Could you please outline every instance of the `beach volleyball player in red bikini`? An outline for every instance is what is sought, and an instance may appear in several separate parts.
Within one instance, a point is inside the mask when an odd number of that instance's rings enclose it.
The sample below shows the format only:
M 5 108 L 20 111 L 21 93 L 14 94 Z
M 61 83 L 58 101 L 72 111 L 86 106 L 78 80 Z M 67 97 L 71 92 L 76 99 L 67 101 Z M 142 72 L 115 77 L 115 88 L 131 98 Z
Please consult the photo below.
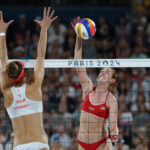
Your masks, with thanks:
M 118 81 L 118 76 L 115 70 L 111 68 L 102 68 L 98 76 L 97 82 L 97 86 L 94 86 L 94 85 L 88 76 L 85 68 L 77 68 L 77 74 L 81 84 L 83 94 L 83 98 L 81 108 L 80 124 L 78 136 L 78 150 L 112 150 L 112 142 L 115 143 L 118 141 L 118 132 L 117 119 L 118 105 L 116 100 L 114 96 L 115 95 Z M 82 40 L 81 38 L 77 36 L 76 39 L 75 50 L 74 59 L 82 59 Z M 106 125 L 106 120 L 109 119 L 109 124 L 110 134 L 111 140 L 109 137 L 109 132 Z M 77 17 L 72 23 L 74 29 L 75 25 L 80 18 L 81 17 Z

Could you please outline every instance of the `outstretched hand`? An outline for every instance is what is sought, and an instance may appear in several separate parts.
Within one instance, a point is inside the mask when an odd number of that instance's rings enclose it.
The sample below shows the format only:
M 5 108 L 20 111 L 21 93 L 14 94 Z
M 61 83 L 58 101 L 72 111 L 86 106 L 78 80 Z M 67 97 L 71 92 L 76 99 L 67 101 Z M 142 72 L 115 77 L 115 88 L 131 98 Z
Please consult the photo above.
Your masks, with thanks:
M 71 26 L 75 29 L 76 22 L 77 23 L 80 19 L 79 15 L 76 19 L 73 19 L 72 23 L 71 21 Z
M 3 14 L 1 10 L 0 12 L 0 33 L 3 32 L 5 33 L 8 27 L 14 20 L 11 20 L 7 23 L 5 23 L 3 19 Z
M 51 8 L 49 6 L 48 9 L 45 7 L 43 13 L 43 19 L 40 21 L 35 19 L 34 21 L 39 24 L 41 28 L 43 28 L 48 29 L 49 27 L 52 23 L 54 21 L 59 17 L 57 16 L 53 17 L 55 11 L 54 10 L 50 13 Z

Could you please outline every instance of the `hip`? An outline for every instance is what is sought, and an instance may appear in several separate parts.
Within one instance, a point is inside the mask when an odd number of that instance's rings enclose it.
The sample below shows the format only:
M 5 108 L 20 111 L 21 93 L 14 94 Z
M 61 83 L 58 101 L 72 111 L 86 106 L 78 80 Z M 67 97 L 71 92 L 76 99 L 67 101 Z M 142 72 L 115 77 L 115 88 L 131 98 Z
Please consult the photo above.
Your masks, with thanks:
M 15 146 L 13 149 L 14 150 L 40 150 L 45 148 L 45 149 L 49 150 L 49 148 L 48 144 L 43 143 L 39 142 L 31 142 L 29 143 L 23 144 Z

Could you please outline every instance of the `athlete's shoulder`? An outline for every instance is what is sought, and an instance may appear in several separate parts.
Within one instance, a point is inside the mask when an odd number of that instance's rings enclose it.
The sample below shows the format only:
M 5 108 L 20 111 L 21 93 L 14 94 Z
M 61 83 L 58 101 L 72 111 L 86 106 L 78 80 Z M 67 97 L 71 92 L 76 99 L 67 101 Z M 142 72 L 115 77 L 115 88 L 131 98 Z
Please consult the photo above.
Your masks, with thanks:
M 109 93 L 109 102 L 112 102 L 117 103 L 116 97 L 110 92 Z

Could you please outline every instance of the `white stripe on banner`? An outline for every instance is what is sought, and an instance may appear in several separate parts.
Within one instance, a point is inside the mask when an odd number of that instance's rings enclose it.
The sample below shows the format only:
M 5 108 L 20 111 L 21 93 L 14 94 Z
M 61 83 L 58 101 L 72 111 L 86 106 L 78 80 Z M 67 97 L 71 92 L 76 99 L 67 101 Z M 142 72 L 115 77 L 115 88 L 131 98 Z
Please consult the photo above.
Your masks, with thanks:
M 75 59 L 45 59 L 44 67 L 47 68 L 77 68 L 81 67 L 90 68 L 100 68 L 107 67 L 120 68 L 124 68 L 141 67 L 150 67 L 150 59 Z M 25 68 L 34 68 L 36 60 L 30 59 L 32 60 L 20 60 L 25 64 Z M 18 59 L 12 59 L 8 62 L 13 61 Z M 1 67 L 1 62 L 0 65 Z

